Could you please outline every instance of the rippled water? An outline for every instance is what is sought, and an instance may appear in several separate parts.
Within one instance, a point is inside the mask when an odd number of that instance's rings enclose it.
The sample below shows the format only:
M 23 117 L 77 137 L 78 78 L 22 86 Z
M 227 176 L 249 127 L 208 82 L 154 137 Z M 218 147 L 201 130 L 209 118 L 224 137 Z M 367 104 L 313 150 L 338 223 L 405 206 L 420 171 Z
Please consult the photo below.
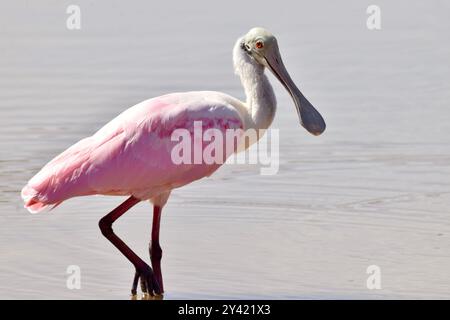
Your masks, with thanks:
M 450 298 L 450 125 L 449 4 L 445 1 L 377 1 L 382 10 L 382 31 L 369 31 L 365 26 L 367 4 L 357 1 L 327 2 L 257 1 L 213 3 L 207 2 L 164 3 L 105 1 L 77 1 L 82 11 L 82 30 L 69 32 L 65 27 L 67 1 L 17 1 L 0 3 L 0 298 L 127 298 L 134 271 L 127 261 L 102 237 L 97 226 L 98 219 L 124 200 L 116 197 L 77 198 L 66 202 L 51 213 L 32 216 L 23 209 L 18 191 L 37 170 L 62 150 L 96 130 L 127 107 L 148 98 L 169 92 L 209 89 L 223 91 L 243 99 L 243 90 L 231 67 L 231 49 L 236 38 L 255 25 L 264 26 L 277 35 L 285 64 L 296 82 L 324 116 L 328 125 L 326 133 L 317 139 L 299 127 L 291 99 L 272 76 L 280 107 L 273 126 L 280 129 L 280 170 L 276 176 L 260 176 L 258 166 L 226 166 L 209 178 L 175 191 L 164 212 L 161 230 L 166 298 Z M 115 230 L 142 256 L 146 258 L 151 219 L 150 204 L 140 204 L 116 224 Z M 66 289 L 66 266 L 79 265 L 82 272 L 82 290 Z M 366 289 L 366 268 L 373 263 L 381 268 L 382 290 Z

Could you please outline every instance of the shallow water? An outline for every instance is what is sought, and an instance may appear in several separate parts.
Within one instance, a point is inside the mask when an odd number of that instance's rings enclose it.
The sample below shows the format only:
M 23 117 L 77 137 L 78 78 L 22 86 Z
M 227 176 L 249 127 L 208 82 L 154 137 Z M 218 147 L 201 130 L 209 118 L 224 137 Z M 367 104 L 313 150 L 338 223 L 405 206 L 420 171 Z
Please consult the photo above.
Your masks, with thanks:
M 382 30 L 370 32 L 365 26 L 367 4 L 355 0 L 338 3 L 277 1 L 275 5 L 258 1 L 211 3 L 207 1 L 151 4 L 145 0 L 132 5 L 121 2 L 77 1 L 82 11 L 82 30 L 69 32 L 65 26 L 67 1 L 14 1 L 0 5 L 0 298 L 82 298 L 127 299 L 134 271 L 126 260 L 102 237 L 97 226 L 98 219 L 124 200 L 116 197 L 95 197 L 70 199 L 51 213 L 32 216 L 23 209 L 18 191 L 48 160 L 78 140 L 89 135 L 127 107 L 147 98 L 174 91 L 219 90 L 243 99 L 243 90 L 231 67 L 231 49 L 236 38 L 253 26 L 262 25 L 277 35 L 285 64 L 296 82 L 324 116 L 328 125 L 326 133 L 317 139 L 299 127 L 291 99 L 271 76 L 280 106 L 273 127 L 280 129 L 280 169 L 276 176 L 260 176 L 258 166 L 224 166 L 213 176 L 173 192 L 162 219 L 163 269 L 167 299 L 190 298 L 450 298 L 450 109 L 450 57 L 448 2 L 377 1 L 382 10 Z M 151 219 L 151 205 L 142 203 L 116 223 L 115 230 L 142 256 L 146 258 Z M 66 267 L 78 264 L 82 273 L 80 291 L 66 288 Z M 368 290 L 366 268 L 374 264 L 381 268 L 382 290 Z

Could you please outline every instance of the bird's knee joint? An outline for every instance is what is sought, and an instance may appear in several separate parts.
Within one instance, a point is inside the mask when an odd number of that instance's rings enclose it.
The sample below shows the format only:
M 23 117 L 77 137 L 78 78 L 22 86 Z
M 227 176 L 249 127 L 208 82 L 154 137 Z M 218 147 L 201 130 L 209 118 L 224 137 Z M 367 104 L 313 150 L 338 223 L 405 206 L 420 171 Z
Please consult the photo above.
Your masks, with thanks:
M 99 220 L 99 227 L 101 231 L 102 234 L 106 237 L 107 237 L 112 234 L 113 234 L 112 223 L 110 220 L 105 217 L 103 217 L 103 218 Z
M 150 246 L 150 255 L 151 259 L 153 259 L 160 260 L 162 257 L 162 250 L 159 244 L 157 243 L 151 243 Z

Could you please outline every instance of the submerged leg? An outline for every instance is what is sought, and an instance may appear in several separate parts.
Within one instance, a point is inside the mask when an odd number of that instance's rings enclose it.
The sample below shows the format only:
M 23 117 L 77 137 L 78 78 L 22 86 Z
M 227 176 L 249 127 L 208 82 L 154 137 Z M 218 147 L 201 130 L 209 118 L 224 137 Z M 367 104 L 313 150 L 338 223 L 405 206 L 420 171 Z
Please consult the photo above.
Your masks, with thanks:
M 99 226 L 103 235 L 133 264 L 136 270 L 135 278 L 133 282 L 132 293 L 134 296 L 136 293 L 136 289 L 139 277 L 141 281 L 141 288 L 143 292 L 153 295 L 153 293 L 160 294 L 161 290 L 150 266 L 148 265 L 131 250 L 113 231 L 112 226 L 113 223 L 126 212 L 135 205 L 140 202 L 140 200 L 132 196 L 115 209 L 105 216 L 99 221 Z
M 161 250 L 159 239 L 160 221 L 161 217 L 162 207 L 155 205 L 153 209 L 153 220 L 151 236 L 151 240 L 149 246 L 150 257 L 155 276 L 157 281 L 160 286 L 161 292 L 162 294 L 164 291 L 163 286 L 163 282 L 161 268 L 162 248 Z

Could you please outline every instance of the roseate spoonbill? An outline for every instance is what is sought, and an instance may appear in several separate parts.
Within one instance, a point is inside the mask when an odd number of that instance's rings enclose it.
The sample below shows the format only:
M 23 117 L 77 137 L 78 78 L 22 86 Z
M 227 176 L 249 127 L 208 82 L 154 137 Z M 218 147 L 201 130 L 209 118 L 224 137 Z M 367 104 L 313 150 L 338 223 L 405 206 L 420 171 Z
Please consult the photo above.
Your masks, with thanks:
M 323 118 L 297 88 L 284 66 L 280 55 L 276 38 L 263 28 L 253 28 L 236 42 L 233 51 L 234 70 L 239 75 L 246 94 L 246 102 L 242 102 L 224 93 L 208 91 L 174 93 L 147 100 L 129 108 L 103 127 L 92 136 L 79 141 L 52 160 L 37 173 L 22 190 L 21 194 L 27 209 L 34 214 L 48 207 L 53 207 L 70 198 L 95 194 L 129 196 L 129 198 L 99 221 L 100 232 L 134 265 L 135 273 L 131 294 L 136 295 L 138 281 L 144 294 L 163 294 L 163 284 L 160 264 L 162 253 L 159 241 L 159 231 L 162 208 L 166 203 L 172 190 L 209 175 L 219 168 L 221 164 L 175 164 L 171 159 L 171 150 L 175 143 L 171 138 L 172 132 L 178 128 L 192 129 L 194 121 L 201 121 L 204 128 L 215 128 L 222 132 L 230 128 L 243 129 L 268 129 L 274 117 L 276 108 L 276 99 L 272 88 L 264 72 L 265 68 L 269 69 L 287 90 L 292 97 L 302 126 L 312 134 L 319 135 L 326 129 Z M 149 251 L 152 268 L 140 258 L 113 232 L 112 224 L 128 210 L 139 202 L 149 200 L 153 205 L 153 221 Z

